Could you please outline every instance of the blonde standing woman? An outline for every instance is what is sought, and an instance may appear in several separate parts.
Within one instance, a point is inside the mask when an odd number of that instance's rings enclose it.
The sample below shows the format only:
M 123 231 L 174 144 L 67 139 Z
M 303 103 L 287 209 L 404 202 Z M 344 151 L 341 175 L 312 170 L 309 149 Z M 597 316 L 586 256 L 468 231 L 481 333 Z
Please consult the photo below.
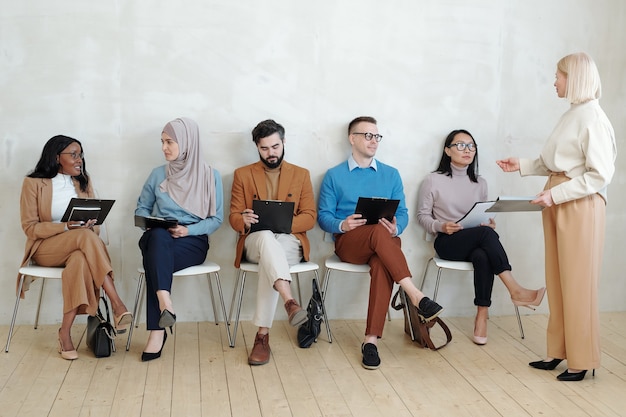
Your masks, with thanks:
M 597 296 L 605 233 L 605 210 L 607 199 L 607 188 L 615 171 L 616 147 L 613 127 L 598 102 L 601 95 L 601 82 L 595 62 L 586 53 L 576 53 L 564 57 L 557 64 L 555 87 L 558 97 L 567 99 L 572 105 L 561 117 L 537 159 L 521 159 L 513 157 L 496 161 L 504 172 L 519 171 L 521 175 L 543 175 L 548 177 L 545 189 L 531 202 L 545 207 L 542 214 L 544 230 L 546 283 L 550 313 L 547 330 L 547 355 L 546 359 L 528 363 L 532 368 L 552 371 L 563 360 L 567 360 L 568 369 L 556 377 L 561 381 L 581 381 L 589 369 L 594 370 L 600 366 L 599 312 Z

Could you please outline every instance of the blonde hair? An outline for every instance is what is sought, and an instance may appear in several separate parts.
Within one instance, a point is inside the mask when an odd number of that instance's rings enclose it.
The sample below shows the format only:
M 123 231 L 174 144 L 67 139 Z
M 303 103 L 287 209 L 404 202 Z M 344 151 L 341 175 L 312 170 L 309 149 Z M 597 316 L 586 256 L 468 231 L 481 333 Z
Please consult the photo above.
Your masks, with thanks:
M 557 70 L 567 76 L 567 86 L 566 97 L 570 103 L 577 104 L 586 102 L 590 100 L 601 98 L 601 80 L 596 65 L 591 57 L 585 53 L 579 52 L 562 57 L 557 64 Z

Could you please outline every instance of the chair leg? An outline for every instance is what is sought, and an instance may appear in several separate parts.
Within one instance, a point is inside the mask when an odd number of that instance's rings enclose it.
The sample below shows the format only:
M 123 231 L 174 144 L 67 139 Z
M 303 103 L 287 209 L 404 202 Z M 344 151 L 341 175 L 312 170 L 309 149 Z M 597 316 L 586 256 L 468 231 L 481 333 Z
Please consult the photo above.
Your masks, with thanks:
M 210 298 L 211 296 L 212 309 L 213 309 L 215 325 L 218 325 L 218 318 L 215 300 L 213 288 L 211 279 L 210 274 L 207 274 L 207 280 L 209 288 Z
M 325 274 L 323 282 L 320 284 L 322 285 L 321 290 L 323 314 L 324 321 L 327 332 L 328 342 L 332 344 L 332 336 L 326 310 L 325 304 L 326 294 L 330 276 L 331 269 L 327 268 Z M 317 270 L 316 272 L 316 279 L 317 277 Z M 319 286 L 319 281 L 318 284 Z
M 518 323 L 520 334 L 521 339 L 524 339 L 525 337 L 523 329 L 523 327 L 520 315 L 518 306 L 514 305 L 516 315 Z
M 421 292 L 423 289 L 423 287 L 427 276 L 428 270 L 430 265 L 433 260 L 432 256 L 427 262 L 425 268 L 424 272 L 419 289 Z
M 41 287 L 36 315 L 34 327 L 35 330 L 36 328 L 37 330 L 40 313 L 40 311 L 44 289 L 45 284 L 46 280 L 45 278 L 40 278 L 42 282 Z
M 227 319 L 227 325 L 230 326 L 230 321 L 232 317 L 235 301 L 236 299 L 237 289 L 239 286 L 240 281 L 241 277 L 241 271 L 240 269 L 237 273 L 236 279 L 234 287 L 233 294 L 230 305 L 229 313 Z
M 226 324 L 227 317 L 226 315 L 226 311 L 221 283 L 220 277 L 218 272 L 215 272 L 215 279 L 217 284 L 218 292 L 219 299 L 222 311 L 224 323 Z M 228 325 L 225 325 L 229 346 L 234 346 L 234 341 L 232 340 L 230 330 Z M 215 306 L 215 302 L 213 298 L 213 292 L 211 289 L 212 297 L 212 301 Z M 218 323 L 217 316 L 215 316 L 216 324 Z M 210 284 L 210 288 L 212 288 L 211 283 Z M 209 281 L 210 279 L 210 273 L 209 275 Z M 214 306 L 214 312 L 216 311 Z
M 140 310 L 143 290 L 143 286 L 145 277 L 144 274 L 140 274 L 139 276 L 134 306 L 133 310 L 133 314 L 131 323 L 129 327 L 126 347 L 126 351 L 129 351 L 130 346 L 132 338 L 133 332 L 136 326 L 138 326 L 138 314 Z
M 236 313 L 234 325 L 233 332 L 230 333 L 231 337 L 231 342 L 230 347 L 235 347 L 237 333 L 243 296 L 245 284 L 246 272 L 241 270 L 239 277 L 237 281 L 240 283 L 239 287 L 235 286 L 235 289 L 233 295 L 233 303 L 232 301 L 231 306 L 228 323 L 232 323 L 232 317 L 233 309 L 235 305 L 235 298 L 237 301 Z
M 296 277 L 296 281 L 295 279 L 298 289 L 298 302 L 302 307 L 302 300 L 301 291 L 300 278 L 298 273 L 296 273 L 295 275 Z
M 20 280 L 17 291 L 16 301 L 15 303 L 14 310 L 10 327 L 7 339 L 5 350 L 8 354 L 11 339 L 13 334 L 16 318 L 19 306 L 20 301 L 20 297 L 22 290 L 25 277 L 24 275 L 21 275 Z
M 441 278 L 442 268 L 438 268 L 437 276 L 436 280 L 435 287 L 433 295 L 433 301 L 436 301 Z

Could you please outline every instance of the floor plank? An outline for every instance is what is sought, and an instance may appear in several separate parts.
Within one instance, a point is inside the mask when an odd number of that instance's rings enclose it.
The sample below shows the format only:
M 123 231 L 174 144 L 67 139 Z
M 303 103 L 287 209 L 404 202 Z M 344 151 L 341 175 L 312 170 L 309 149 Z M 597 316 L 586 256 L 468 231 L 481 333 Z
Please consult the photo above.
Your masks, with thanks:
M 226 327 L 211 322 L 178 323 L 168 338 L 161 358 L 145 363 L 139 360 L 148 335 L 144 324 L 136 329 L 129 352 L 125 350 L 126 336 L 118 336 L 117 351 L 111 357 L 95 359 L 84 343 L 84 324 L 76 324 L 71 332 L 80 356 L 76 361 L 64 361 L 57 352 L 57 326 L 16 326 L 10 352 L 0 356 L 0 416 L 53 417 L 114 416 L 135 417 L 184 416 L 407 416 L 599 416 L 614 417 L 623 415 L 626 408 L 626 312 L 601 313 L 602 367 L 581 382 L 561 383 L 555 377 L 566 368 L 565 362 L 553 371 L 539 371 L 529 367 L 528 362 L 545 356 L 546 315 L 523 312 L 524 339 L 520 338 L 515 316 L 494 316 L 489 319 L 488 344 L 480 347 L 472 343 L 473 317 L 442 317 L 450 327 L 454 340 L 439 351 L 418 348 L 405 333 L 402 318 L 387 322 L 384 334 L 378 345 L 382 363 L 378 370 L 370 371 L 362 368 L 360 350 L 365 324 L 364 320 L 332 320 L 333 343 L 327 343 L 325 331 L 311 348 L 302 349 L 297 346 L 297 330 L 284 321 L 275 322 L 270 334 L 271 358 L 267 365 L 251 367 L 246 363 L 257 329 L 249 322 L 241 322 L 236 347 L 229 348 Z M 0 337 L 6 338 L 9 326 L 0 326 Z

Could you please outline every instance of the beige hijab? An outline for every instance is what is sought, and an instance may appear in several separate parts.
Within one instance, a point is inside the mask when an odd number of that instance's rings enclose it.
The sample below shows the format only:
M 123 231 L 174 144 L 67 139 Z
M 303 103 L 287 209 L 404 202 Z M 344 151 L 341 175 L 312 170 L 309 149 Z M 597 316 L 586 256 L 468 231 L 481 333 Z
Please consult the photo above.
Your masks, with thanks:
M 178 118 L 165 125 L 162 131 L 179 144 L 179 155 L 176 160 L 169 162 L 166 167 L 166 178 L 160 185 L 160 190 L 167 193 L 181 207 L 191 213 L 203 219 L 216 215 L 216 192 L 213 171 L 210 166 L 202 160 L 201 156 L 198 125 L 193 120 L 186 118 Z

